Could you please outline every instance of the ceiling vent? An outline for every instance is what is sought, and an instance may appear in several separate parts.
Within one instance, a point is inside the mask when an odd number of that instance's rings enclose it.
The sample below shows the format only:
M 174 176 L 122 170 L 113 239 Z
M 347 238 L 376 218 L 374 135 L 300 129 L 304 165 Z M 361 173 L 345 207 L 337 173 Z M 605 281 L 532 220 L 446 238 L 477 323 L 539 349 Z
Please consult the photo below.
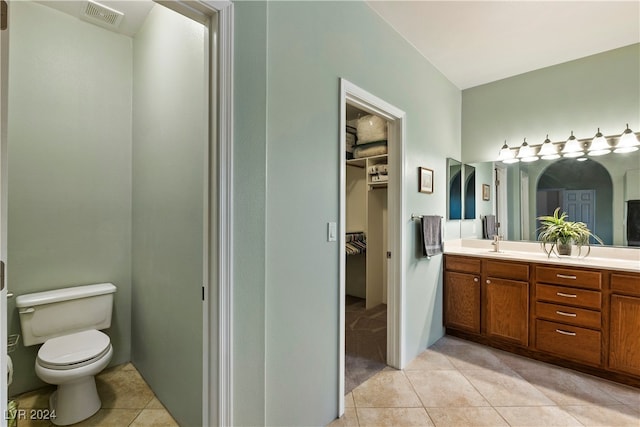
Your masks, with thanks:
M 88 21 L 108 28 L 118 28 L 125 14 L 116 10 L 115 10 L 91 0 L 88 0 L 83 11 L 82 18 Z

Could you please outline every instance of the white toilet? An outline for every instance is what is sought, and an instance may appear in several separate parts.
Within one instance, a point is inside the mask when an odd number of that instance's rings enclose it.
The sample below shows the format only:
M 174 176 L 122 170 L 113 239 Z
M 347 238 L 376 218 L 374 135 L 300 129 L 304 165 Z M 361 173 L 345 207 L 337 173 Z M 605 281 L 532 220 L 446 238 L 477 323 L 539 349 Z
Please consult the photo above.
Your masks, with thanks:
M 29 346 L 43 343 L 38 353 L 35 365 L 35 371 L 38 377 L 47 383 L 58 385 L 57 389 L 50 398 L 50 409 L 55 412 L 56 418 L 51 420 L 55 425 L 67 425 L 79 422 L 91 416 L 101 408 L 101 402 L 97 392 L 94 377 L 108 365 L 113 353 L 109 337 L 98 330 L 108 328 L 111 324 L 113 297 L 116 287 L 110 283 L 79 286 L 17 296 L 16 303 L 19 313 L 24 345 Z

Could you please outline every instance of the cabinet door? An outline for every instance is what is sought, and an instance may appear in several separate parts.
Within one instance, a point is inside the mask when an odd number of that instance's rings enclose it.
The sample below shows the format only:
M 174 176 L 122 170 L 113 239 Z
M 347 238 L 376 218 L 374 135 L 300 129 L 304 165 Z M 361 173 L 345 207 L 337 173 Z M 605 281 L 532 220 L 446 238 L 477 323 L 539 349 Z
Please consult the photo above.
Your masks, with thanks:
M 609 357 L 609 367 L 615 370 L 640 376 L 640 298 L 613 294 L 611 298 L 610 340 Z
M 480 279 L 478 275 L 446 271 L 445 276 L 444 290 L 445 306 L 444 319 L 446 327 L 468 331 L 476 333 L 480 333 Z
M 529 282 L 510 280 L 488 277 L 486 281 L 486 295 L 485 299 L 486 315 L 486 336 L 507 340 L 524 346 L 528 346 L 529 304 Z

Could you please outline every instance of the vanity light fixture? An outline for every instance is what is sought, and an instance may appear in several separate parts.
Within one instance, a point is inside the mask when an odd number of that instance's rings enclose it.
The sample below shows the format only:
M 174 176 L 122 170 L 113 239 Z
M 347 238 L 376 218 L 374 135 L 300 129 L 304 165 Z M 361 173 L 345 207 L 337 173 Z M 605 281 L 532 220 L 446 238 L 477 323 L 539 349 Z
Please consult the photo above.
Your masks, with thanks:
M 546 138 L 539 150 L 538 155 L 544 160 L 552 160 L 557 159 L 560 157 L 557 146 L 552 143 L 548 137 L 548 133 Z
M 609 144 L 606 139 L 600 131 L 599 127 L 589 147 L 588 156 L 599 156 L 607 154 L 611 152 L 611 148 Z
M 505 142 L 500 151 L 498 161 L 501 161 L 507 164 L 520 162 L 519 161 L 519 159 L 515 157 L 515 153 L 507 146 L 506 141 Z
M 640 143 L 637 136 L 633 133 L 627 124 L 625 129 L 621 135 L 619 140 L 614 149 L 614 153 L 628 153 L 633 152 L 639 149 Z
M 626 128 L 619 137 L 614 135 L 604 136 L 598 127 L 596 135 L 590 140 L 586 139 L 578 140 L 571 131 L 570 137 L 564 142 L 551 142 L 548 136 L 541 145 L 529 145 L 525 138 L 521 146 L 517 148 L 510 148 L 505 141 L 501 149 L 497 160 L 506 164 L 521 162 L 532 162 L 540 159 L 547 160 L 553 160 L 561 157 L 570 158 L 581 158 L 580 161 L 584 161 L 587 155 L 592 157 L 605 155 L 611 152 L 618 153 L 631 153 L 640 150 L 640 132 L 632 132 L 627 123 Z
M 589 159 L 586 158 L 588 157 L 579 157 L 575 159 L 579 162 L 583 162 Z
M 529 146 L 527 142 L 525 137 L 523 142 L 518 151 L 517 157 L 520 161 L 525 162 L 531 162 L 539 160 L 535 153 L 535 148 Z
M 573 134 L 572 130 L 570 136 L 565 143 L 564 147 L 562 151 L 563 157 L 573 158 L 582 156 L 584 154 L 584 150 L 582 144 Z

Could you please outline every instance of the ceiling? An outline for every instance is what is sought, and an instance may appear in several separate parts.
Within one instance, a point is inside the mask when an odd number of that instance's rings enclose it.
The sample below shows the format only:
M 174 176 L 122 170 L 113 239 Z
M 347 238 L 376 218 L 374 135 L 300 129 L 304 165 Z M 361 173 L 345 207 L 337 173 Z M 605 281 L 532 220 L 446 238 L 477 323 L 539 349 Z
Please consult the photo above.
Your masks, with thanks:
M 640 42 L 640 0 L 616 1 L 529 1 L 523 0 L 493 1 L 367 0 L 368 5 L 408 41 L 458 88 L 465 89 L 564 62 Z M 134 35 L 142 24 L 153 5 L 151 0 L 97 0 L 102 4 L 126 14 L 119 28 L 113 30 L 129 36 Z M 81 15 L 86 1 L 39 1 L 41 3 L 77 17 Z
M 99 4 L 118 11 L 125 14 L 121 23 L 117 28 L 109 26 L 104 27 L 110 30 L 129 36 L 135 35 L 142 25 L 154 4 L 151 0 L 94 0 Z M 87 1 L 77 0 L 58 1 L 42 0 L 37 2 L 73 16 L 82 19 L 82 18 Z
M 435 1 L 367 0 L 368 5 L 408 41 L 458 88 L 465 89 L 564 62 L 640 42 L 640 0 L 622 1 L 527 1 L 520 0 L 502 1 Z

